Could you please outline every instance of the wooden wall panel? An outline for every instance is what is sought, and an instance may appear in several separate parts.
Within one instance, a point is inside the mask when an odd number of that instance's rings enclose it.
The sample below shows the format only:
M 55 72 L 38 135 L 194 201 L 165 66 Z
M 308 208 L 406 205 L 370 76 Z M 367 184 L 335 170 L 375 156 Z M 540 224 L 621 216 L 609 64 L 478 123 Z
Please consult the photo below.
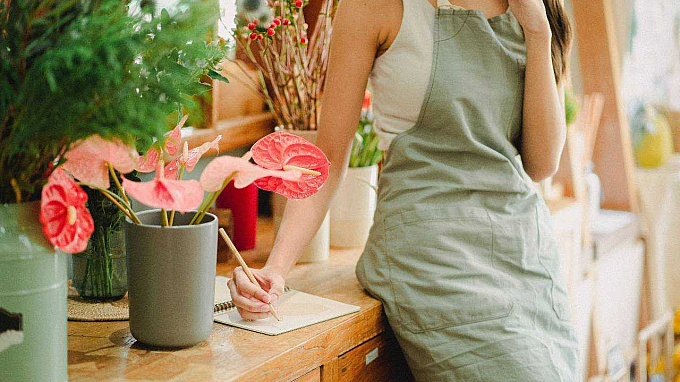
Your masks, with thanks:
M 583 91 L 586 94 L 599 92 L 605 95 L 605 103 L 601 126 L 596 140 L 594 157 L 595 171 L 600 177 L 603 190 L 603 208 L 638 212 L 638 207 L 634 174 L 634 164 L 629 125 L 624 104 L 620 94 L 620 65 L 610 0 L 573 0 L 574 13 Z

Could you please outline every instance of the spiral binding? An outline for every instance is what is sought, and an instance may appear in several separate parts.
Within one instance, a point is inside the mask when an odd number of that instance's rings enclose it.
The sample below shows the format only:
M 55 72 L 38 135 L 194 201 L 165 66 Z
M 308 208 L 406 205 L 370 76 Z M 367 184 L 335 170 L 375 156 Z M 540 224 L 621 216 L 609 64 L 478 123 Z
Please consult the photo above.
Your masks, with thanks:
M 223 311 L 232 309 L 236 307 L 234 303 L 231 301 L 229 301 L 227 302 L 215 304 L 214 309 L 214 311 L 215 313 Z
M 227 302 L 226 302 L 215 304 L 214 309 L 214 313 L 216 313 L 229 310 L 236 308 L 236 305 L 232 302 L 234 301 L 229 301 Z M 286 286 L 285 288 L 284 286 L 284 293 L 290 291 L 290 288 Z

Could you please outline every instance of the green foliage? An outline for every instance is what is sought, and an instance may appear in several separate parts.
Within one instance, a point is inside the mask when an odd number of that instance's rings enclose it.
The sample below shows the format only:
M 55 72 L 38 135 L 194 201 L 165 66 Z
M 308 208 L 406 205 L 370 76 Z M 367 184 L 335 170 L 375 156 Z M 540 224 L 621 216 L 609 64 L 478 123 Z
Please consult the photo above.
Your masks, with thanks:
M 142 151 L 169 129 L 167 116 L 196 106 L 196 97 L 210 89 L 208 78 L 223 80 L 217 67 L 226 54 L 226 48 L 218 42 L 205 42 L 219 14 L 216 1 L 182 0 L 173 12 L 154 10 L 153 2 L 143 1 L 135 7 L 121 0 L 23 0 L 0 2 L 0 202 L 16 201 L 15 192 L 9 185 L 13 178 L 18 185 L 24 200 L 37 198 L 48 171 L 48 164 L 65 151 L 71 143 L 94 134 L 136 143 Z
M 565 117 L 567 126 L 571 125 L 576 119 L 576 116 L 578 112 L 579 106 L 571 90 L 565 90 Z
M 382 159 L 382 151 L 378 149 L 379 138 L 375 133 L 373 126 L 373 119 L 371 118 L 362 116 L 356 131 L 350 156 L 349 167 L 353 168 L 358 167 L 367 167 L 379 163 Z

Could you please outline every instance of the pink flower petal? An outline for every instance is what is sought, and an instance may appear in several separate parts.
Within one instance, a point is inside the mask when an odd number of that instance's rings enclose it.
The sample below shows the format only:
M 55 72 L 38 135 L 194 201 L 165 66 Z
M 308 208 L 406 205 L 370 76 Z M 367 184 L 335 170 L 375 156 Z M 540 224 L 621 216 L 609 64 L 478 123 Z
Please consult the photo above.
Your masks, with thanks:
M 108 163 L 111 163 L 114 168 L 122 173 L 127 173 L 133 171 L 138 162 L 138 153 L 131 147 L 124 144 L 119 140 L 106 140 L 97 135 L 94 135 L 78 143 L 70 150 L 64 156 L 66 160 L 63 166 L 63 168 L 76 178 L 82 182 L 92 186 L 106 189 L 110 187 L 108 168 Z
M 186 159 L 185 167 L 188 172 L 191 172 L 201 157 L 210 150 L 214 148 L 219 153 L 219 144 L 218 144 L 222 137 L 221 135 L 218 135 L 213 141 L 204 143 L 198 147 L 193 149 L 189 151 L 187 161 Z
M 278 132 L 268 135 L 256 142 L 251 149 L 254 161 L 261 166 L 272 169 L 282 169 L 285 165 L 290 165 L 317 171 L 322 175 L 302 175 L 300 179 L 293 181 L 282 179 L 261 178 L 256 181 L 255 185 L 262 189 L 275 192 L 292 199 L 301 199 L 311 196 L 320 189 L 328 177 L 330 163 L 323 152 L 317 147 L 305 139 L 286 132 Z
M 189 115 L 187 113 L 180 121 L 176 126 L 167 136 L 165 142 L 165 150 L 169 155 L 173 155 L 177 154 L 180 149 L 181 141 L 181 129 L 185 123 Z
M 282 169 L 284 164 L 283 155 L 284 150 L 290 145 L 296 143 L 308 143 L 311 145 L 308 141 L 298 136 L 284 132 L 275 132 L 264 137 L 257 141 L 251 148 L 252 157 L 256 163 L 263 167 L 271 169 Z
M 56 246 L 65 252 L 72 253 L 76 253 L 84 251 L 87 247 L 88 241 L 94 230 L 94 222 L 88 210 L 83 206 L 76 209 L 76 223 L 72 225 L 66 225 L 66 229 L 62 236 L 59 239 Z
M 91 155 L 85 155 L 81 152 L 72 154 L 66 153 L 66 161 L 62 167 L 80 181 L 91 186 L 106 189 L 110 188 L 109 171 L 106 162 L 94 159 Z
M 169 163 L 168 164 L 164 169 L 164 178 L 173 180 L 177 180 L 178 179 L 179 171 L 181 164 L 181 157 L 177 157 Z
M 84 205 L 88 199 L 87 195 L 83 189 L 65 172 L 63 168 L 58 168 L 52 172 L 52 173 L 48 179 L 48 183 L 43 187 L 43 193 L 50 191 L 48 187 L 47 191 L 45 187 L 50 186 L 60 186 L 63 190 L 63 194 L 55 195 L 52 197 L 48 196 L 48 200 L 53 200 L 56 196 L 60 202 L 70 205 Z
M 201 186 L 199 181 L 195 180 L 168 180 L 166 179 L 161 182 L 172 196 L 174 200 L 173 205 L 167 209 L 176 210 L 180 212 L 187 212 L 195 210 L 199 207 L 203 200 L 204 196 L 204 191 Z
M 140 157 L 137 165 L 135 169 L 139 172 L 146 173 L 153 172 L 156 168 L 159 156 L 159 150 L 155 147 L 152 146 L 146 153 L 145 155 Z
M 297 171 L 288 171 L 270 170 L 253 164 L 242 158 L 227 156 L 222 156 L 212 160 L 204 170 L 200 178 L 200 182 L 204 190 L 211 192 L 217 191 L 222 188 L 223 183 L 231 174 L 236 173 L 234 177 L 234 186 L 237 188 L 243 188 L 252 183 L 257 179 L 265 177 L 269 177 L 282 178 L 290 180 L 300 179 L 301 173 Z
M 88 195 L 67 175 L 63 169 L 59 168 L 52 173 L 42 191 L 41 200 L 40 220 L 43 224 L 43 232 L 50 243 L 65 252 L 74 253 L 80 252 L 86 249 L 89 238 L 94 230 L 94 224 L 91 216 L 85 205 Z M 74 215 L 75 219 L 69 223 L 69 208 Z
M 203 200 L 204 193 L 200 183 L 195 180 L 180 180 L 161 179 L 157 178 L 148 182 L 134 182 L 124 178 L 123 185 L 128 194 L 143 204 L 153 207 L 182 212 L 189 212 L 197 209 Z
M 62 201 L 64 196 L 58 196 L 59 194 L 63 194 L 63 187 L 45 187 L 43 190 L 43 194 L 47 195 L 41 206 L 41 221 L 43 224 L 43 232 L 48 239 L 58 236 L 67 223 L 67 205 Z
M 191 172 L 201 157 L 208 151 L 213 148 L 219 152 L 219 147 L 218 143 L 221 138 L 221 134 L 212 141 L 205 143 L 198 147 L 188 151 L 188 160 L 185 161 L 184 155 L 181 154 L 169 163 L 164 170 L 164 177 L 168 179 L 178 179 L 178 176 L 181 165 L 184 164 L 186 172 Z

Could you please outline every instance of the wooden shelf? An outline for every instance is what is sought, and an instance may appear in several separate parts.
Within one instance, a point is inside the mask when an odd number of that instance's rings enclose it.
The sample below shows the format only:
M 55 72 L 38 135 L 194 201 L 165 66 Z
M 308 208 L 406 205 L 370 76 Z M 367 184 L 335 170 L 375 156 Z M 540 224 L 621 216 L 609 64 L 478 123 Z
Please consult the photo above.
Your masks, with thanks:
M 269 112 L 263 112 L 261 113 L 241 116 L 236 118 L 222 120 L 216 122 L 215 127 L 206 129 L 190 129 L 187 135 L 183 136 L 189 144 L 190 147 L 196 147 L 204 143 L 214 139 L 219 135 L 223 135 L 219 143 L 219 152 L 223 152 L 245 146 L 254 142 L 273 131 L 275 124 L 274 120 Z M 205 155 L 214 155 L 216 151 L 212 150 Z

